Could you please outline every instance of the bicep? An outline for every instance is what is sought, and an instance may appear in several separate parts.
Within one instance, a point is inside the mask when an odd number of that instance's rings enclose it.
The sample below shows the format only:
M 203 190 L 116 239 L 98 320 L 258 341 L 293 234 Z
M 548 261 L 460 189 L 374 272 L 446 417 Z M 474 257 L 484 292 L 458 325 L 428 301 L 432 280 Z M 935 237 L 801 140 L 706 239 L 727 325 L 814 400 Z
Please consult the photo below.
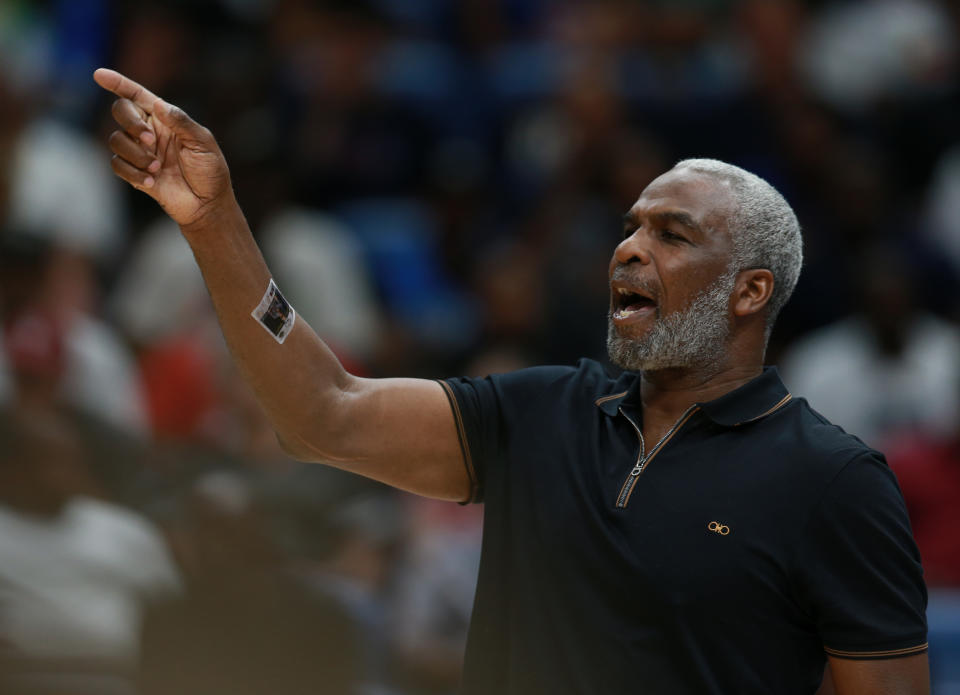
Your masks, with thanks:
M 308 432 L 300 442 L 287 442 L 301 457 L 318 461 L 374 479 L 402 490 L 434 498 L 455 501 L 465 501 L 471 496 L 471 486 L 451 405 L 441 385 L 434 381 L 407 378 L 373 379 L 354 378 L 343 392 L 335 408 L 325 415 L 326 422 L 314 430 L 324 436 L 313 436 Z
M 928 695 L 930 690 L 928 658 L 926 652 L 899 658 L 875 660 L 856 660 L 829 656 L 829 669 L 835 695 Z

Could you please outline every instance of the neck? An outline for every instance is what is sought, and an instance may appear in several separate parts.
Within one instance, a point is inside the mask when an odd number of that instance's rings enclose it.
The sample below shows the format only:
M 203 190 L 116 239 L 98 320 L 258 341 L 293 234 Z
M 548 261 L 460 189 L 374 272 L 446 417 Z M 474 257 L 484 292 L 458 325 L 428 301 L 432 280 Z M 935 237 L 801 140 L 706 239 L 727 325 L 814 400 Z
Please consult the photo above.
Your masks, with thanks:
M 755 362 L 707 367 L 677 368 L 642 372 L 641 395 L 645 423 L 671 423 L 680 417 L 682 413 L 694 403 L 712 400 L 741 386 L 762 373 L 762 362 Z
M 643 413 L 644 435 L 666 431 L 694 403 L 713 400 L 743 385 L 762 373 L 766 344 L 763 318 L 755 315 L 748 325 L 735 325 L 720 356 L 693 366 L 642 371 L 641 376 L 641 400 Z

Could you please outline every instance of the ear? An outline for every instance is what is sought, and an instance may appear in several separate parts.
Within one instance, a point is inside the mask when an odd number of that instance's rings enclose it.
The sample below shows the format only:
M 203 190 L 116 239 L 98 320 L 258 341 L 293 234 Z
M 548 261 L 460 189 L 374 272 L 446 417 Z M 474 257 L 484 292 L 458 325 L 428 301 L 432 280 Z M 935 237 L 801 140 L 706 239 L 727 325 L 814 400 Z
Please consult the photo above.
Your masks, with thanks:
M 732 310 L 735 316 L 744 317 L 761 311 L 767 304 L 774 288 L 774 278 L 772 272 L 767 269 L 758 268 L 741 271 L 738 275 L 735 287 L 732 296 Z

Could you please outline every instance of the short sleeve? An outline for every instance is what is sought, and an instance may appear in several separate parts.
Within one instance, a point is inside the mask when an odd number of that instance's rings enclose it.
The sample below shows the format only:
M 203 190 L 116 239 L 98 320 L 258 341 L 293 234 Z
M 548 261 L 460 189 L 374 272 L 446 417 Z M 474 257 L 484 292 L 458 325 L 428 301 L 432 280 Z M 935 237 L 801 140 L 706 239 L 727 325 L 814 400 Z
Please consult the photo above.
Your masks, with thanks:
M 810 519 L 797 556 L 801 601 L 816 623 L 826 653 L 835 657 L 855 659 L 881 659 L 912 655 L 927 650 L 925 613 L 927 597 L 918 550 L 913 539 L 904 502 L 894 476 L 879 453 L 862 453 L 844 466 L 829 485 Z
M 558 396 L 558 388 L 582 377 L 595 366 L 585 359 L 578 368 L 554 366 L 535 367 L 481 378 L 451 378 L 440 382 L 447 394 L 456 423 L 467 471 L 471 481 L 472 493 L 469 502 L 483 502 L 485 485 L 491 466 L 502 464 L 506 457 L 503 444 L 510 439 L 511 432 L 519 427 L 518 423 L 532 411 L 546 412 Z
M 439 382 L 446 392 L 455 420 L 460 446 L 470 482 L 470 496 L 466 503 L 483 502 L 482 464 L 487 461 L 496 449 L 496 443 L 499 437 L 499 408 L 491 377 L 482 379 L 460 378 L 443 380 Z

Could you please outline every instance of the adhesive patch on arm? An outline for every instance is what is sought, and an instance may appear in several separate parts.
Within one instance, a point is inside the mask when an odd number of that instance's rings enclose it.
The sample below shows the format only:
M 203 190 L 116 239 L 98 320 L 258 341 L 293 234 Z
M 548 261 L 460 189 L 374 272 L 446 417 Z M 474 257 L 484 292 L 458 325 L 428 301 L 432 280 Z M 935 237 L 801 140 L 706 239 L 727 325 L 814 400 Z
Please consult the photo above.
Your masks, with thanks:
M 278 343 L 282 344 L 292 330 L 296 316 L 295 311 L 283 296 L 272 278 L 264 295 L 259 304 L 251 314 Z

